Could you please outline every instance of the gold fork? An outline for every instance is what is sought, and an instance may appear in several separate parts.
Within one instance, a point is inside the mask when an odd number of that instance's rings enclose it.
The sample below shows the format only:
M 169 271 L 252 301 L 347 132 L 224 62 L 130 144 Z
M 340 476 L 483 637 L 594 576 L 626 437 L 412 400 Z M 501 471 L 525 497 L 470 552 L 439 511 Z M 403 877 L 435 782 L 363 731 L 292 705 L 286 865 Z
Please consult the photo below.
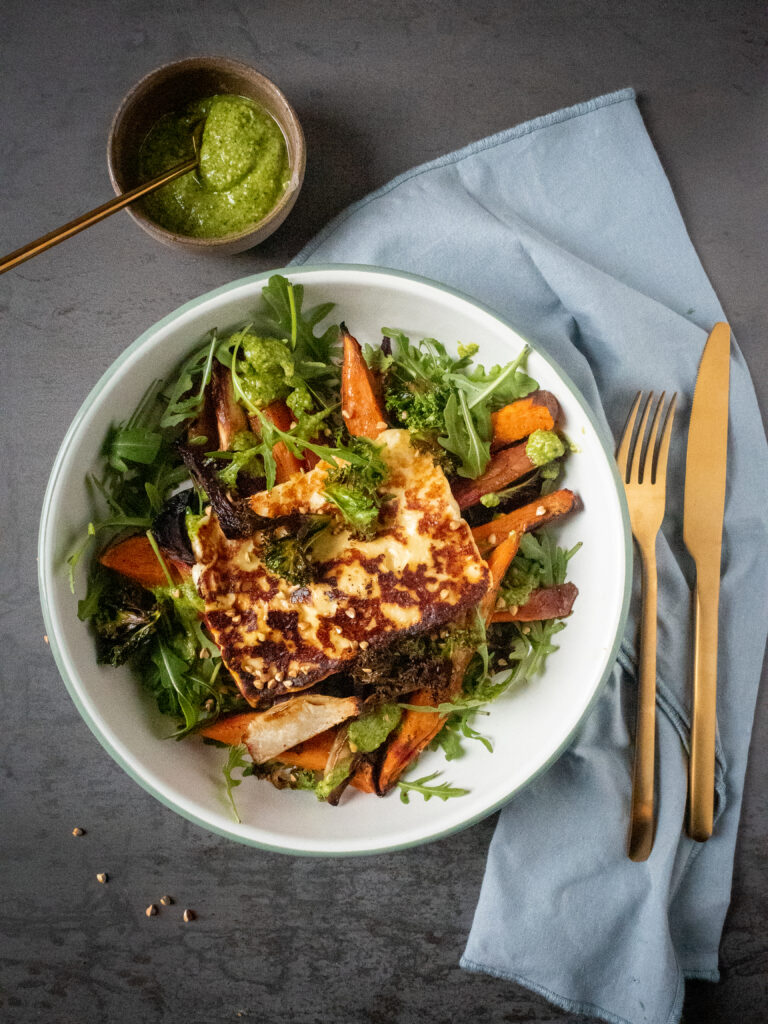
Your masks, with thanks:
M 645 439 L 654 393 L 649 393 L 644 404 L 639 428 L 634 431 L 638 410 L 643 400 L 643 392 L 639 391 L 635 398 L 617 452 L 617 464 L 624 483 L 633 535 L 641 555 L 642 569 L 642 603 L 638 702 L 628 855 L 634 861 L 645 861 L 651 852 L 654 836 L 655 716 L 657 632 L 657 588 L 656 539 L 665 513 L 667 460 L 677 395 L 673 394 L 666 411 L 660 436 L 659 432 L 665 396 L 663 391 L 654 408 L 649 435 Z

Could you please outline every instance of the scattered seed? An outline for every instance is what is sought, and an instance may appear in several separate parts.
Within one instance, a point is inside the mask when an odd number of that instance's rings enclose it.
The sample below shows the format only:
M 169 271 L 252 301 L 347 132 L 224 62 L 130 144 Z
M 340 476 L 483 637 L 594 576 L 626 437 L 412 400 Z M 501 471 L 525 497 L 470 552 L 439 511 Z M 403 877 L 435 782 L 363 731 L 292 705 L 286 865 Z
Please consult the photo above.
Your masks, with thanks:
M 498 539 L 496 533 L 491 533 L 488 538 L 488 541 L 490 545 L 496 545 Z
M 85 830 L 80 827 L 75 827 L 72 831 L 72 835 L 77 837 L 81 836 L 85 834 Z
M 372 669 L 368 667 L 365 667 L 361 670 L 366 674 L 368 674 L 372 673 L 373 670 Z
M 272 690 L 276 688 L 278 684 L 275 680 L 271 680 L 267 685 L 268 690 Z
M 536 510 L 535 516 L 540 517 L 546 514 L 546 510 L 545 506 L 541 505 L 539 505 Z
M 185 923 L 187 923 L 195 920 L 196 916 L 195 912 L 190 909 L 184 909 L 183 919 Z
M 167 906 L 172 905 L 173 901 L 172 897 L 168 895 L 164 895 L 166 896 L 161 897 L 160 902 L 163 906 Z
M 98 882 L 102 884 L 106 883 L 108 881 L 108 877 L 107 873 L 103 872 L 101 873 L 97 873 L 96 877 Z
M 210 658 L 210 651 L 206 648 L 202 648 L 199 653 L 199 657 L 204 660 Z
M 376 429 L 380 430 L 381 431 L 387 429 L 387 423 L 383 421 L 379 421 L 376 425 Z
M 351 619 L 355 619 L 356 617 L 356 612 L 354 609 L 350 608 L 348 609 L 347 609 L 345 613 L 347 617 Z
M 264 642 L 266 639 L 266 635 L 262 632 L 256 632 L 256 637 L 259 642 Z
M 509 662 L 505 659 L 499 659 L 497 664 L 501 667 L 507 667 Z
M 45 634 L 43 638 L 45 643 L 48 644 L 49 644 L 49 638 L 47 634 Z
M 174 588 L 171 592 L 173 598 L 178 599 L 180 596 L 180 592 L 179 588 Z
M 278 683 L 282 682 L 284 678 L 284 674 L 281 672 L 277 672 L 274 676 L 274 680 Z
M 530 631 L 530 626 L 526 624 L 521 627 L 521 632 L 524 634 L 528 634 Z
M 445 587 L 444 589 L 440 591 L 440 595 L 439 596 L 441 600 L 445 600 L 448 598 L 449 594 L 449 590 Z
M 145 915 L 148 917 L 156 916 L 158 913 L 158 909 L 156 905 L 150 904 L 145 911 Z
M 351 417 L 351 413 L 347 410 L 342 410 L 342 416 L 345 420 L 350 418 Z
M 366 650 L 369 646 L 369 642 L 364 640 L 362 641 L 361 641 L 359 645 L 361 649 Z

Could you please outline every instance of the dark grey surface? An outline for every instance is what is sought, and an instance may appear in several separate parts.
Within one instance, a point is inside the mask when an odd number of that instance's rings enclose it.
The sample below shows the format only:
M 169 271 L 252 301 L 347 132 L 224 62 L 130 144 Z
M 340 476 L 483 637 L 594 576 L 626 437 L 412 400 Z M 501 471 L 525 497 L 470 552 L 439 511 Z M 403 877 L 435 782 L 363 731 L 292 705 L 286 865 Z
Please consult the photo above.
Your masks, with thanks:
M 752 370 L 763 410 L 768 408 L 766 194 L 766 23 L 762 3 L 722 2 L 414 2 L 151 3 L 35 3 L 5 0 L 0 35 L 2 99 L 0 252 L 6 252 L 110 196 L 103 152 L 109 123 L 123 93 L 145 72 L 170 59 L 206 52 L 233 55 L 255 64 L 285 89 L 305 125 L 309 157 L 305 189 L 281 232 L 256 251 L 224 259 L 192 258 L 157 246 L 122 214 L 0 278 L 0 314 L 4 356 L 0 382 L 4 457 L 0 500 L 3 585 L 0 603 L 3 704 L 0 963 L 0 1019 L 17 1022 L 214 1022 L 236 1020 L 323 1022 L 564 1021 L 573 1019 L 512 984 L 459 971 L 457 963 L 471 920 L 494 820 L 423 849 L 353 861 L 304 860 L 259 853 L 208 834 L 161 807 L 108 758 L 74 710 L 44 643 L 34 564 L 37 520 L 49 468 L 67 425 L 97 378 L 132 339 L 181 302 L 239 276 L 284 264 L 335 212 L 405 169 L 517 122 L 631 84 L 696 244 Z M 731 906 L 721 947 L 721 984 L 690 983 L 685 1012 L 688 1022 L 763 1022 L 768 1011 L 766 862 L 768 810 L 765 793 L 768 721 L 762 701 L 752 745 Z M 177 903 L 150 920 L 143 909 L 166 891 Z M 198 921 L 182 924 L 183 906 L 197 910 Z M 88 830 L 79 840 L 69 834 L 76 824 Z

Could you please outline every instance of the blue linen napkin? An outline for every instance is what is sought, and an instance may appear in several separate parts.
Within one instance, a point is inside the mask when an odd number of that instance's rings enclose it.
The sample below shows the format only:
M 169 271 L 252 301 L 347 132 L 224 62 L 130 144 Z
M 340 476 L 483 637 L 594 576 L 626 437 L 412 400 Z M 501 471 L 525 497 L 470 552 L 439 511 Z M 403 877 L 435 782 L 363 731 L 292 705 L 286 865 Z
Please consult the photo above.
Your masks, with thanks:
M 682 545 L 685 434 L 699 359 L 711 325 L 725 317 L 687 235 L 672 193 L 629 88 L 521 125 L 406 173 L 339 216 L 297 258 L 296 263 L 353 262 L 398 268 L 442 281 L 488 304 L 559 362 L 584 394 L 603 426 L 617 438 L 636 389 L 677 389 L 681 396 L 669 467 L 668 512 L 659 542 L 658 762 L 660 771 L 657 836 L 651 858 L 639 865 L 625 857 L 636 697 L 636 648 L 639 572 L 625 640 L 602 697 L 570 748 L 551 769 L 526 788 L 501 812 L 462 966 L 516 981 L 565 1009 L 627 1024 L 665 1024 L 679 1020 L 685 978 L 718 979 L 718 947 L 729 894 L 744 774 L 768 619 L 768 450 L 749 373 L 735 343 L 732 354 L 728 480 L 720 623 L 716 821 L 713 839 L 701 846 L 683 835 L 690 708 L 692 565 Z

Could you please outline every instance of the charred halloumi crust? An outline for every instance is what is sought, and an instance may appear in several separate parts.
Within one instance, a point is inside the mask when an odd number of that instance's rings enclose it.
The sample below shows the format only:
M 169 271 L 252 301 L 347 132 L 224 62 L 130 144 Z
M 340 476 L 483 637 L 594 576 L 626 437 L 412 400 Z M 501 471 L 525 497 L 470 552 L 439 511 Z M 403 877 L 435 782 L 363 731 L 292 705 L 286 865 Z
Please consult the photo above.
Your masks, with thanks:
M 270 703 L 279 695 L 305 688 L 338 671 L 368 647 L 390 644 L 399 635 L 425 630 L 456 619 L 462 611 L 479 603 L 491 583 L 488 569 L 460 512 L 443 472 L 428 455 L 415 451 L 405 430 L 386 430 L 377 440 L 390 473 L 381 489 L 388 497 L 382 508 L 380 529 L 372 540 L 360 540 L 345 527 L 337 509 L 322 496 L 329 466 L 322 462 L 312 470 L 249 499 L 254 512 L 273 519 L 290 513 L 323 513 L 332 516 L 332 523 L 317 536 L 311 551 L 317 579 L 303 586 L 294 585 L 268 571 L 264 563 L 265 533 L 259 532 L 243 540 L 227 540 L 211 511 L 198 530 L 193 546 L 196 558 L 195 580 L 205 603 L 206 622 L 245 699 L 255 708 Z

